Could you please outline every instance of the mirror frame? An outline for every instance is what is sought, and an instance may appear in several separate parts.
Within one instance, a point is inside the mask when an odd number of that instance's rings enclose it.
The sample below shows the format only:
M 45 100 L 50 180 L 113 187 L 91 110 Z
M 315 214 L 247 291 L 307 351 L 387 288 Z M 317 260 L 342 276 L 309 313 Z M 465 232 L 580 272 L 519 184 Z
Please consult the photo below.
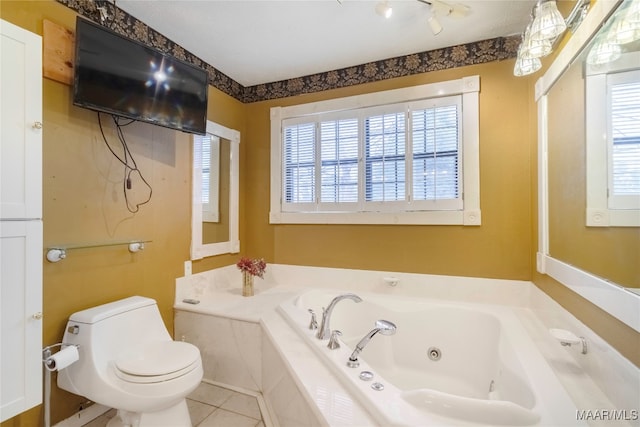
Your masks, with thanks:
M 576 60 L 601 27 L 602 23 L 611 15 L 622 2 L 622 0 L 614 1 L 598 1 L 593 4 L 589 12 L 580 26 L 568 41 L 544 75 L 536 82 L 535 91 L 538 113 L 538 233 L 537 272 L 548 275 L 634 329 L 640 332 L 640 295 L 616 284 L 552 257 L 549 250 L 548 165 L 548 127 L 547 123 L 548 105 L 548 93 L 567 68 Z
M 191 260 L 198 260 L 205 257 L 230 253 L 236 253 L 240 252 L 239 227 L 239 154 L 240 132 L 208 120 L 205 132 L 230 141 L 230 153 L 229 160 L 230 164 L 229 213 L 229 241 L 203 244 L 202 239 L 202 206 L 201 199 L 202 169 L 195 164 L 195 150 L 192 150 L 192 221 Z M 222 157 L 219 161 L 226 161 Z

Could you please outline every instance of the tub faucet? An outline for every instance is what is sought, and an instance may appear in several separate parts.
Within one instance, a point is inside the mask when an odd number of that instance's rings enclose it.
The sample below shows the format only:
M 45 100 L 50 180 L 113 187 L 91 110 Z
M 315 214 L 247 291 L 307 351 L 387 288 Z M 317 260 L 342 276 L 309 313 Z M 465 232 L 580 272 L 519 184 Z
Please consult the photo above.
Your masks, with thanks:
M 323 308 L 322 318 L 320 327 L 315 337 L 322 340 L 329 338 L 330 330 L 330 320 L 331 314 L 336 304 L 342 300 L 349 299 L 353 301 L 358 303 L 362 301 L 360 297 L 352 293 L 345 293 L 347 294 L 342 294 L 334 298 L 326 309 Z
M 375 328 L 365 335 L 356 346 L 355 350 L 352 353 L 347 362 L 347 367 L 355 368 L 359 366 L 358 356 L 374 335 L 378 333 L 385 335 L 391 335 L 395 334 L 396 330 L 396 325 L 391 322 L 384 320 L 377 320 L 375 323 Z

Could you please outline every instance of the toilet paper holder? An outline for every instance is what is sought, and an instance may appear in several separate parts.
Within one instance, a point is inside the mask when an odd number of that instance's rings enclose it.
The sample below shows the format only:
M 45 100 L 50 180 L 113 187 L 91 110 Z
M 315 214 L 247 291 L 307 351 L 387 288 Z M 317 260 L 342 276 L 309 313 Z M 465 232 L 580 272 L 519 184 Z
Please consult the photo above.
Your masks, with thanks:
M 61 349 L 67 346 L 73 346 L 79 349 L 80 346 L 76 344 L 61 343 L 53 344 L 43 348 L 42 353 L 42 360 L 46 367 L 51 368 L 53 363 L 51 358 L 53 354 L 52 349 L 59 347 Z
M 68 346 L 73 346 L 79 349 L 80 345 L 63 343 L 61 342 L 44 347 L 42 351 L 42 359 L 44 366 L 44 390 L 43 394 L 44 416 L 44 423 L 45 427 L 51 427 L 50 414 L 51 379 L 51 372 L 57 369 L 55 365 L 55 362 L 52 358 L 52 349 L 60 347 L 60 351 Z

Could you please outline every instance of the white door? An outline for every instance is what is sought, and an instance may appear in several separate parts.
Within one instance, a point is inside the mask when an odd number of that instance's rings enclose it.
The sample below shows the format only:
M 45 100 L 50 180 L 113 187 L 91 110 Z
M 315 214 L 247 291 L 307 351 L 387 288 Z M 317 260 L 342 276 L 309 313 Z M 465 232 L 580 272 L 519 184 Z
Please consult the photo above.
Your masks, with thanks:
M 0 219 L 42 218 L 42 199 L 41 195 L 42 175 L 42 58 L 41 37 L 0 19 L 0 50 L 1 54 L 0 71 L 0 116 L 1 120 L 0 139 L 0 192 L 1 198 Z
M 42 92 L 41 37 L 0 19 L 0 202 L 0 422 L 42 403 L 42 280 L 43 258 L 42 195 Z
M 1 352 L 0 356 L 1 398 L 0 417 L 3 421 L 41 403 L 42 399 L 42 297 L 42 221 L 0 221 L 1 238 L 0 243 L 0 288 Z

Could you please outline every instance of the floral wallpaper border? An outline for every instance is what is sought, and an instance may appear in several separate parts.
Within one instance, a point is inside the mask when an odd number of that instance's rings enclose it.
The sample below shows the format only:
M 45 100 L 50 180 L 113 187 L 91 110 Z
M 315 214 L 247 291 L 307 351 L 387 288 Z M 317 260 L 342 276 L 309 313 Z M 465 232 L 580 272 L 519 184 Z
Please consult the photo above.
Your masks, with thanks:
M 117 7 L 109 1 L 89 0 L 56 0 L 60 3 L 72 9 L 84 17 L 103 24 L 119 34 L 126 36 L 206 70 L 209 76 L 209 84 L 244 103 L 249 103 L 282 98 L 406 76 L 440 70 L 513 58 L 517 56 L 517 49 L 521 39 L 519 35 L 486 40 L 377 61 L 336 70 L 280 81 L 245 87 L 145 24 Z M 105 7 L 109 17 L 105 22 L 101 22 L 99 7 Z

